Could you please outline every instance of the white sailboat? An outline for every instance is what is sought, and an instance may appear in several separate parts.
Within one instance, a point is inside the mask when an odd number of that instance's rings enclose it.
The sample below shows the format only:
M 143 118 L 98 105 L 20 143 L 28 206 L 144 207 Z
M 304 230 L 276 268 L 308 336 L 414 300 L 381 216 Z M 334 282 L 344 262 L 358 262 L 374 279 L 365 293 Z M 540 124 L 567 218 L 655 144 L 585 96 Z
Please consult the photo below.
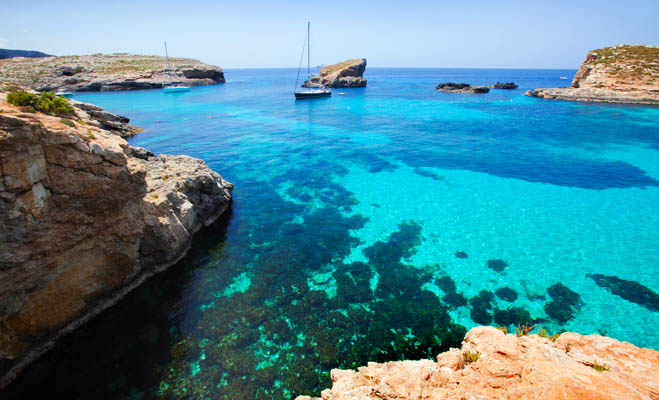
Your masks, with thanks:
M 296 89 L 294 93 L 296 100 L 303 99 L 323 97 L 331 96 L 331 90 L 328 88 L 323 86 L 319 87 L 311 87 L 303 90 L 298 89 L 299 76 L 301 68 L 304 51 L 304 46 L 297 75 L 295 87 Z M 307 37 L 306 36 L 308 62 L 307 69 L 308 75 L 307 79 L 309 82 L 311 78 L 310 61 L 310 22 L 308 22 Z
M 190 87 L 181 83 L 176 84 L 172 82 L 171 72 L 171 68 L 169 62 L 167 46 L 165 40 L 164 44 L 165 48 L 165 57 L 163 60 L 162 86 L 165 93 L 180 92 L 190 90 Z M 169 78 L 167 83 L 165 81 L 166 75 Z

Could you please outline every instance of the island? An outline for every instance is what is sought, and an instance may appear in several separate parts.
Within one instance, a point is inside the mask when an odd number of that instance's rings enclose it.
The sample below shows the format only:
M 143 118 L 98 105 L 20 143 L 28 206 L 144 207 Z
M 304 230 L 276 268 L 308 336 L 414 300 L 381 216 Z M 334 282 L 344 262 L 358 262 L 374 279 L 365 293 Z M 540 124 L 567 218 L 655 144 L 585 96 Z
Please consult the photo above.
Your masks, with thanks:
M 74 92 L 97 91 L 130 90 L 162 88 L 163 79 L 192 86 L 219 84 L 225 82 L 223 70 L 219 67 L 206 64 L 196 60 L 184 58 L 169 58 L 170 68 L 163 74 L 163 57 L 150 55 L 137 55 L 122 53 L 72 56 L 32 58 L 17 57 L 0 60 L 0 75 L 3 81 L 18 84 L 40 91 L 65 91 Z
M 122 137 L 136 132 L 126 118 L 105 112 L 99 107 L 60 98 L 46 92 L 39 93 L 17 85 L 2 83 L 0 87 L 0 223 L 0 305 L 0 388 L 13 379 L 23 368 L 54 345 L 56 340 L 115 303 L 150 276 L 177 263 L 190 248 L 193 235 L 201 228 L 212 224 L 230 208 L 233 186 L 199 159 L 186 156 L 156 155 L 144 149 L 130 146 Z
M 322 67 L 320 71 L 320 75 L 314 76 L 303 83 L 302 87 L 322 86 L 334 88 L 344 88 L 365 87 L 368 81 L 363 78 L 367 62 L 365 58 L 359 59 L 351 59 L 338 63 Z
M 4 49 L 0 49 L 0 59 L 12 58 L 19 57 L 34 58 L 49 57 L 53 56 L 39 51 L 27 50 Z
M 516 333 L 509 333 L 493 327 L 475 327 L 467 333 L 460 349 L 452 349 L 437 356 L 437 360 L 411 360 L 381 363 L 371 362 L 355 371 L 335 369 L 331 370 L 332 388 L 322 391 L 322 400 L 341 400 L 447 399 L 535 399 L 552 400 L 565 399 L 598 400 L 630 399 L 639 400 L 656 398 L 659 388 L 659 374 L 656 367 L 659 359 L 659 352 L 651 349 L 639 348 L 629 343 L 598 335 L 584 336 L 569 332 L 549 337 L 542 330 L 538 334 L 529 332 L 534 327 L 520 327 Z M 299 396 L 296 400 L 321 400 L 307 396 Z
M 489 88 L 485 86 L 473 86 L 466 83 L 461 83 L 447 82 L 445 83 L 441 83 L 436 86 L 436 90 L 448 93 L 460 93 L 481 94 L 489 92 Z
M 558 88 L 540 88 L 527 91 L 525 95 L 539 98 L 591 102 L 625 103 L 632 104 L 648 104 L 655 105 L 659 104 L 659 47 L 653 46 L 629 45 L 619 45 L 590 51 L 587 55 L 585 60 L 575 75 L 570 87 Z

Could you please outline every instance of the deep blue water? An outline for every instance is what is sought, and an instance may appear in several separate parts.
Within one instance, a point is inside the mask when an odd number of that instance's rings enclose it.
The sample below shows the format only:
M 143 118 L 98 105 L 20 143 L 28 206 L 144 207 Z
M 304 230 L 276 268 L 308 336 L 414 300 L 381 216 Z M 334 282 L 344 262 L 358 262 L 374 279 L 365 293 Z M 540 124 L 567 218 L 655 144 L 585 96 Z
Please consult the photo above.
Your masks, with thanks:
M 227 83 L 174 95 L 153 91 L 84 94 L 76 97 L 130 117 L 134 124 L 146 130 L 129 141 L 158 153 L 198 156 L 235 185 L 234 206 L 223 222 L 199 234 L 192 252 L 178 265 L 149 281 L 121 303 L 61 343 L 10 389 L 10 397 L 42 390 L 68 398 L 289 398 L 297 394 L 312 394 L 329 385 L 330 368 L 353 368 L 369 361 L 428 358 L 459 344 L 466 330 L 479 324 L 508 326 L 537 323 L 552 333 L 564 330 L 604 334 L 642 346 L 659 348 L 659 334 L 649 327 L 659 326 L 659 108 L 562 102 L 524 97 L 526 89 L 569 85 L 573 70 L 367 69 L 368 88 L 334 90 L 331 98 L 295 102 L 292 94 L 296 70 L 227 70 Z M 520 88 L 481 95 L 437 93 L 433 86 L 446 81 L 480 84 L 514 81 Z

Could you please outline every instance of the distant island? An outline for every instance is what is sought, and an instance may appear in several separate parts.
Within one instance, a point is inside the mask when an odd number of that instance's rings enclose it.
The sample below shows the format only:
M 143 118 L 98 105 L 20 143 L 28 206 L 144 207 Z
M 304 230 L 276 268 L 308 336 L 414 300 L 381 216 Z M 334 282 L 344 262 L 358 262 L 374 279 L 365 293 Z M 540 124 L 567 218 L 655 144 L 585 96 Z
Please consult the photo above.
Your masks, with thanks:
M 629 45 L 622 45 L 590 51 L 587 55 L 586 59 L 575 75 L 570 87 L 560 88 L 541 88 L 527 91 L 526 95 L 539 98 L 578 101 L 640 104 L 659 104 L 659 47 L 653 46 Z
M 38 51 L 24 50 L 0 49 L 0 59 L 14 58 L 17 57 L 36 58 L 47 57 L 51 57 L 51 55 Z
M 359 59 L 352 59 L 320 68 L 320 75 L 314 76 L 309 80 L 304 82 L 303 87 L 308 87 L 320 85 L 333 88 L 365 87 L 368 81 L 363 78 L 367 62 L 365 58 Z
M 72 56 L 35 58 L 13 58 L 0 60 L 0 75 L 3 81 L 23 85 L 39 91 L 69 91 L 74 92 L 128 90 L 161 88 L 163 80 L 163 60 L 161 56 L 147 55 L 137 55 L 122 53 Z M 224 73 L 220 67 L 209 65 L 193 59 L 181 58 L 170 58 L 171 80 L 191 86 L 210 85 L 225 82 Z

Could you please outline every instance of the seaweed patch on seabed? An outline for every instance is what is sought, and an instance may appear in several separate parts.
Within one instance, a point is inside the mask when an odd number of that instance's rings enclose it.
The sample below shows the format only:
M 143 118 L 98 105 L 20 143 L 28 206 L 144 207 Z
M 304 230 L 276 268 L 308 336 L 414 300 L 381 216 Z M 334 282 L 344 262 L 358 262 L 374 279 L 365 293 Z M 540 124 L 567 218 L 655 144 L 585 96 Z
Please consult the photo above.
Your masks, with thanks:
M 642 306 L 652 311 L 659 311 L 659 295 L 649 288 L 635 281 L 627 280 L 614 276 L 608 276 L 600 274 L 588 274 L 587 277 L 591 278 L 597 285 L 624 299 Z
M 550 287 L 547 291 L 552 300 L 544 305 L 544 309 L 548 316 L 560 324 L 563 324 L 574 318 L 575 313 L 581 308 L 582 302 L 579 294 L 570 289 L 561 283 L 557 283 Z
M 268 208 L 280 217 L 277 237 L 267 237 L 249 221 L 242 224 L 250 233 L 250 240 L 261 245 L 251 247 L 252 254 L 233 254 L 237 262 L 252 264 L 250 285 L 245 291 L 210 299 L 195 328 L 171 349 L 171 359 L 158 389 L 160 398 L 265 399 L 288 399 L 300 394 L 318 394 L 321 389 L 330 385 L 329 371 L 333 368 L 353 369 L 372 361 L 379 362 L 406 359 L 432 358 L 451 347 L 458 347 L 466 332 L 465 328 L 452 322 L 447 308 L 436 295 L 421 287 L 432 279 L 432 274 L 400 262 L 415 253 L 421 238 L 421 226 L 413 222 L 402 223 L 385 241 L 377 242 L 363 251 L 369 262 L 347 264 L 340 262 L 360 242 L 349 235 L 349 230 L 363 227 L 364 219 L 359 216 L 347 217 L 338 211 L 339 203 L 350 204 L 350 192 L 326 198 L 323 207 L 301 210 L 273 193 L 275 189 L 269 188 Z M 308 281 L 316 274 L 323 273 L 331 266 L 330 280 L 336 283 L 335 294 L 309 288 Z M 294 227 L 280 215 L 289 211 L 302 214 L 305 223 Z M 224 252 L 232 253 L 228 245 Z

